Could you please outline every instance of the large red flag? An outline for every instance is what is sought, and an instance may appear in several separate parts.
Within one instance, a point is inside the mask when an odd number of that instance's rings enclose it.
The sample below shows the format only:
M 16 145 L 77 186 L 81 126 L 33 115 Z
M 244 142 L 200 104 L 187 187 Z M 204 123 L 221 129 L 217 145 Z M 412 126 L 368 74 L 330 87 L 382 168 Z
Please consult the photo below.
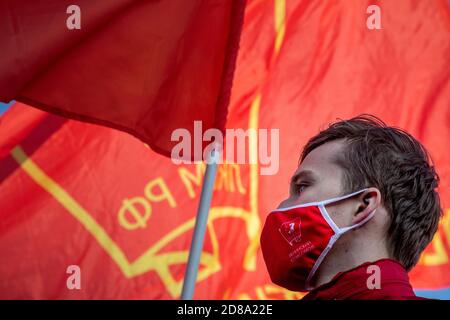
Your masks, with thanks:
M 193 131 L 193 120 L 201 120 L 204 130 L 212 127 L 223 130 L 225 124 L 230 91 L 243 16 L 245 0 L 189 0 L 142 1 L 130 0 L 104 1 L 81 0 L 77 1 L 59 0 L 30 1 L 25 0 L 0 0 L 0 41 L 2 48 L 0 63 L 0 100 L 6 102 L 14 99 L 62 116 L 109 126 L 126 131 L 140 138 L 158 152 L 169 156 L 175 142 L 171 142 L 171 133 L 179 127 Z
M 302 295 L 284 290 L 270 283 L 258 245 L 261 228 L 266 216 L 287 194 L 289 178 L 296 167 L 302 145 L 330 121 L 371 112 L 389 123 L 406 129 L 419 139 L 430 151 L 441 179 L 439 190 L 445 215 L 435 237 L 410 275 L 415 289 L 438 289 L 450 286 L 450 153 L 446 145 L 450 138 L 449 82 L 450 14 L 446 0 L 423 1 L 376 1 L 381 10 L 381 29 L 367 29 L 368 8 L 374 1 L 250 1 L 247 7 L 229 113 L 227 128 L 280 128 L 280 170 L 276 176 L 259 176 L 260 163 L 247 165 L 224 164 L 219 167 L 195 298 L 297 298 Z M 120 132 L 53 116 L 18 104 L 0 119 L 0 261 L 9 261 L 0 265 L 0 294 L 7 298 L 177 298 L 180 294 L 204 168 L 201 164 L 175 166 L 169 159 L 156 155 L 138 140 Z M 71 265 L 79 266 L 81 271 L 81 290 L 67 289 L 67 268 Z M 250 137 L 250 152 L 257 152 L 258 138 Z

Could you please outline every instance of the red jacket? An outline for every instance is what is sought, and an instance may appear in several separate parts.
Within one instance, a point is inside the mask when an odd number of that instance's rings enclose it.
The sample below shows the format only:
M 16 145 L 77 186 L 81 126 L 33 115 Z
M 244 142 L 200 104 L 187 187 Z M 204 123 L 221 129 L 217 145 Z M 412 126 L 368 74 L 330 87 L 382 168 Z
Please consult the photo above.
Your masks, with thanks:
M 399 262 L 391 259 L 382 259 L 374 262 L 367 262 L 347 271 L 338 273 L 331 281 L 315 289 L 306 295 L 302 300 L 336 300 L 351 299 L 358 300 L 381 299 L 399 300 L 424 299 L 416 296 L 410 284 L 407 272 Z M 380 284 L 379 288 L 369 289 L 367 281 L 375 273 L 367 268 L 371 265 L 377 265 L 380 269 Z

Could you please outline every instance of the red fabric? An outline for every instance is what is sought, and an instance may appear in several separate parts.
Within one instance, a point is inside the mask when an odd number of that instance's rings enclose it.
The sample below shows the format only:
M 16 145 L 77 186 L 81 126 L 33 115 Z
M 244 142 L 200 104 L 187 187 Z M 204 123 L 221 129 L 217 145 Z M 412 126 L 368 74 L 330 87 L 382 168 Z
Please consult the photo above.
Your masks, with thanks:
M 150 145 L 157 152 L 168 155 L 176 142 L 171 142 L 171 132 L 178 128 L 185 128 L 193 132 L 193 120 L 201 120 L 204 130 L 214 127 L 224 129 L 245 1 L 241 0 L 143 1 L 130 0 L 104 1 L 81 0 L 76 3 L 81 9 L 81 30 L 68 30 L 66 20 L 71 15 L 65 12 L 74 1 L 64 0 L 52 0 L 36 1 L 19 0 L 15 1 L 0 1 L 0 41 L 2 45 L 2 58 L 0 62 L 0 100 L 6 102 L 14 99 L 62 116 L 108 126 L 131 133 Z
M 299 299 L 301 294 L 282 289 L 271 283 L 258 245 L 254 245 L 267 214 L 286 196 L 289 180 L 297 166 L 300 150 L 310 137 L 336 118 L 348 118 L 361 113 L 375 114 L 391 125 L 399 126 L 416 136 L 430 151 L 441 178 L 440 193 L 445 214 L 436 237 L 426 250 L 420 262 L 409 275 L 415 289 L 450 287 L 450 182 L 449 69 L 450 12 L 447 0 L 436 1 L 390 0 L 377 2 L 382 8 L 382 30 L 365 29 L 366 9 L 374 1 L 285 1 L 286 7 L 274 9 L 284 1 L 258 1 L 248 2 L 227 124 L 228 128 L 280 128 L 280 172 L 274 176 L 258 176 L 259 165 L 219 165 L 210 221 L 195 293 L 195 299 Z M 18 104 L 0 118 L 0 174 L 5 173 L 0 179 L 0 261 L 0 292 L 1 298 L 100 299 L 140 298 L 144 299 L 179 298 L 203 174 L 200 164 L 176 166 L 168 159 L 157 155 L 135 138 L 114 130 L 67 119 L 58 130 L 58 117 Z M 89 229 L 46 189 L 36 183 L 9 152 L 19 146 L 35 164 L 84 208 L 117 244 L 133 267 L 133 274 L 126 274 Z M 166 199 L 153 199 L 151 215 L 145 228 L 125 231 L 117 219 L 124 199 L 146 199 L 145 188 L 152 181 L 164 182 L 177 204 L 171 207 Z M 71 264 L 79 265 L 82 271 L 82 290 L 66 290 L 66 267 Z M 275 11 L 281 12 L 281 27 L 277 28 Z M 162 239 L 171 240 L 162 247 L 155 246 Z M 151 258 L 142 254 L 154 249 Z M 193 175 L 181 180 L 182 172 Z M 94 1 L 99 4 L 121 1 Z
M 348 271 L 339 273 L 328 283 L 316 288 L 303 298 L 303 300 L 338 300 L 351 299 L 358 300 L 381 299 L 401 300 L 422 299 L 416 296 L 410 284 L 408 274 L 401 264 L 394 260 L 388 259 L 383 259 L 373 262 L 368 262 Z M 368 277 L 372 274 L 366 270 L 369 265 L 377 265 L 380 269 L 380 274 L 381 278 L 380 285 L 380 289 L 369 289 L 367 285 Z
M 307 278 L 318 259 L 327 246 L 334 232 L 331 227 L 321 214 L 319 207 L 315 206 L 306 206 L 308 207 L 296 208 L 279 212 L 273 212 L 268 215 L 263 228 L 261 236 L 261 247 L 265 263 L 271 278 L 274 283 L 290 290 L 295 291 L 307 291 Z M 289 231 L 290 226 L 295 227 Z
M 379 117 L 388 124 L 406 130 L 423 143 L 430 153 L 440 177 L 439 192 L 444 213 L 438 231 L 417 265 L 410 273 L 411 282 L 416 289 L 437 289 L 450 287 L 450 150 L 447 146 L 450 139 L 450 61 L 447 56 L 450 51 L 450 7 L 447 0 L 429 1 L 399 0 L 375 1 L 381 9 L 382 21 L 382 30 L 370 30 L 366 28 L 367 7 L 376 3 L 372 0 L 350 1 L 286 1 L 285 29 L 278 54 L 274 49 L 275 38 L 273 27 L 268 21 L 273 21 L 273 3 L 260 1 L 249 2 L 246 15 L 235 77 L 228 122 L 234 128 L 255 100 L 260 101 L 258 122 L 259 128 L 280 128 L 280 172 L 275 176 L 259 176 L 259 208 L 262 219 L 286 197 L 288 182 L 298 165 L 298 158 L 302 148 L 311 137 L 338 119 L 347 119 L 363 113 L 369 113 Z

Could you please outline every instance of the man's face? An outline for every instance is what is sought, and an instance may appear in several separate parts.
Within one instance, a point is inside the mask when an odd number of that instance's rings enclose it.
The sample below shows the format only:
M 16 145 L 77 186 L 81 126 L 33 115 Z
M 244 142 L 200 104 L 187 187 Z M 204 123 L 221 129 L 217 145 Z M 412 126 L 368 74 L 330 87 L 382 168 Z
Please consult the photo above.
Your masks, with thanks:
M 288 207 L 305 203 L 320 201 L 340 196 L 343 193 L 344 169 L 334 162 L 336 155 L 342 152 L 345 145 L 344 140 L 336 140 L 324 144 L 311 151 L 297 169 L 291 178 L 289 196 L 287 199 L 281 202 L 278 208 Z M 327 209 L 335 223 L 339 226 L 343 226 L 348 225 L 351 221 L 352 216 L 348 201 L 327 206 Z

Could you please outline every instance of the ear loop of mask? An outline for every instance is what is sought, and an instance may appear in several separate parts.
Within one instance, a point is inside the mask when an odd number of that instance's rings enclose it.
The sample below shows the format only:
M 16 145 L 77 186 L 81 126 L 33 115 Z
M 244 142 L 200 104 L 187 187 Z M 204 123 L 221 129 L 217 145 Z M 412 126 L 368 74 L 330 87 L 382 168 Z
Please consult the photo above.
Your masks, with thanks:
M 319 202 L 318 206 L 323 217 L 327 222 L 336 234 L 339 234 L 343 232 L 340 230 L 353 227 L 353 226 L 343 228 L 339 228 L 328 213 L 326 209 L 326 205 L 328 205 L 346 199 L 350 198 L 367 190 L 367 188 L 354 192 L 340 197 L 338 197 Z M 346 229 L 344 232 L 347 231 Z
M 323 217 L 331 227 L 335 233 L 331 238 L 326 247 L 317 260 L 313 266 L 306 280 L 306 289 L 310 290 L 314 289 L 310 286 L 310 282 L 323 260 L 331 249 L 334 244 L 339 238 L 343 234 L 350 230 L 358 227 L 364 224 L 371 219 L 374 215 L 376 210 L 373 210 L 368 216 L 358 223 L 347 227 L 341 228 L 338 227 L 331 218 L 326 209 L 325 206 L 332 203 L 349 198 L 353 196 L 361 193 L 367 190 L 367 188 L 344 196 L 326 200 L 322 202 L 320 202 L 319 207 L 321 213 Z
M 346 195 L 329 199 L 321 201 L 311 202 L 301 204 L 287 207 L 279 208 L 272 211 L 273 212 L 280 212 L 287 211 L 293 209 L 306 207 L 313 206 L 324 207 L 329 204 L 352 197 L 367 190 L 367 188 L 366 188 Z

